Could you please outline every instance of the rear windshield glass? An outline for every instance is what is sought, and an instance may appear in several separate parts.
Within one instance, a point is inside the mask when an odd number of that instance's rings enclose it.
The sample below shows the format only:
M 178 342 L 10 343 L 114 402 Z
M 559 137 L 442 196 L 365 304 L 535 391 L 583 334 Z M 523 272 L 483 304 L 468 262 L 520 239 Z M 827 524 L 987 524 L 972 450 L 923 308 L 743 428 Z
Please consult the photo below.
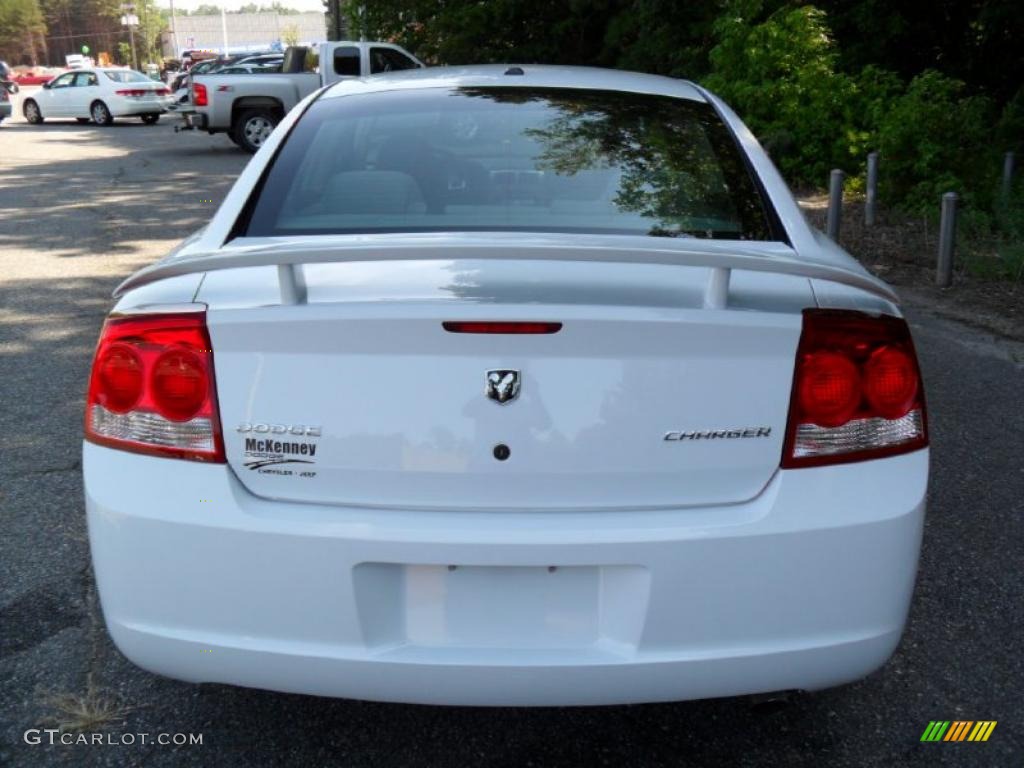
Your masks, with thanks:
M 321 99 L 298 121 L 259 188 L 245 232 L 248 236 L 439 231 L 517 231 L 637 234 L 734 239 L 769 239 L 765 207 L 733 139 L 710 105 L 685 99 L 612 92 L 502 87 L 406 90 Z
M 104 71 L 105 76 L 113 81 L 121 83 L 136 82 L 153 82 L 153 80 L 145 75 L 139 72 L 128 70 L 118 70 L 116 71 Z

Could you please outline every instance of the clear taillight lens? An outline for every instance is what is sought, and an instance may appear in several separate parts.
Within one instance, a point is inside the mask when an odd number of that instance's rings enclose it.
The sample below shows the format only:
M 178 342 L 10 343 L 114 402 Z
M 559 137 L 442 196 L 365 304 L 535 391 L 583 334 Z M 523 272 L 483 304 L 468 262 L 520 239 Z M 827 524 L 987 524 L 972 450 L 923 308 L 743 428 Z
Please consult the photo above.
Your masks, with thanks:
M 917 450 L 928 445 L 926 412 L 920 372 L 909 331 L 904 319 L 843 310 L 805 309 L 799 345 L 782 464 L 784 469 L 865 460 Z
M 212 350 L 203 312 L 190 313 L 158 314 L 110 318 L 105 323 L 95 355 L 86 404 L 85 437 L 92 442 L 126 450 L 201 461 L 225 462 L 217 403 Z

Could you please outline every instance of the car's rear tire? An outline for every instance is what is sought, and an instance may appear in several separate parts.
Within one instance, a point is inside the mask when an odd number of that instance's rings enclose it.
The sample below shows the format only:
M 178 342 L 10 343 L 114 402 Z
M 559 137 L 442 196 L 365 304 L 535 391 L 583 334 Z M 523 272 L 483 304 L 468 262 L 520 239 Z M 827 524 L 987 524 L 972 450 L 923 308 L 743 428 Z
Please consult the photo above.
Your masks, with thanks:
M 280 119 L 279 115 L 269 109 L 260 108 L 241 111 L 237 116 L 232 129 L 232 138 L 241 148 L 250 153 L 255 153 L 268 138 Z
M 90 118 L 77 117 L 76 121 L 81 124 L 85 124 L 90 122 Z
M 160 118 L 160 114 L 146 114 L 141 116 L 142 123 L 149 125 L 156 124 Z
M 43 123 L 44 118 L 38 105 L 34 100 L 29 99 L 24 102 L 23 109 L 23 114 L 27 122 L 31 124 L 36 125 Z
M 112 124 L 114 119 L 105 103 L 101 101 L 94 101 L 90 108 L 90 113 L 94 122 L 98 125 L 104 126 L 108 126 Z

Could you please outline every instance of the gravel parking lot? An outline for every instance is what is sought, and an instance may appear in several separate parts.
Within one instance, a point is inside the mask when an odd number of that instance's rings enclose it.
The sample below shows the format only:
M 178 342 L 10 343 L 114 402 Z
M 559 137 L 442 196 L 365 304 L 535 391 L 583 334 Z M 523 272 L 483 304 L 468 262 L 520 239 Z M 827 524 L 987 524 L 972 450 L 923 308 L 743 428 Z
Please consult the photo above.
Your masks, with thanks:
M 129 272 L 155 259 L 210 216 L 247 160 L 226 138 L 192 133 L 175 135 L 166 116 L 156 127 L 125 120 L 107 129 L 65 122 L 32 127 L 17 118 L 0 126 L 0 697 L 0 765 L 351 765 L 718 765 L 741 766 L 1020 765 L 1024 751 L 1024 597 L 1024 347 L 933 316 L 925 305 L 911 302 L 911 316 L 925 374 L 933 436 L 933 478 L 921 569 L 907 633 L 895 657 L 882 671 L 857 684 L 798 698 L 784 710 L 762 711 L 745 699 L 590 709 L 479 709 L 389 705 L 278 694 L 212 685 L 196 686 L 159 678 L 133 667 L 112 646 L 102 624 L 90 570 L 80 476 L 81 411 L 90 357 L 114 285 Z M 988 743 L 922 744 L 918 740 L 930 720 L 998 720 Z M 75 723 L 116 743 L 135 733 L 135 744 L 49 744 L 26 744 L 25 730 L 55 727 Z M 142 734 L 202 734 L 202 745 L 140 744 Z

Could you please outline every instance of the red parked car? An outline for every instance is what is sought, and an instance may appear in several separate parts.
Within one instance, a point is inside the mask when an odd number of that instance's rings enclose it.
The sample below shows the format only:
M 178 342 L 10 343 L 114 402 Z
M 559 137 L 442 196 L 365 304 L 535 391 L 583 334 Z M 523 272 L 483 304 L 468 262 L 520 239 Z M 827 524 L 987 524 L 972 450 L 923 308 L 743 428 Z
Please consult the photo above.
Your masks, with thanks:
M 12 79 L 21 86 L 28 85 L 40 85 L 50 81 L 55 77 L 55 73 L 51 73 L 46 70 L 40 69 L 31 69 L 15 73 Z

